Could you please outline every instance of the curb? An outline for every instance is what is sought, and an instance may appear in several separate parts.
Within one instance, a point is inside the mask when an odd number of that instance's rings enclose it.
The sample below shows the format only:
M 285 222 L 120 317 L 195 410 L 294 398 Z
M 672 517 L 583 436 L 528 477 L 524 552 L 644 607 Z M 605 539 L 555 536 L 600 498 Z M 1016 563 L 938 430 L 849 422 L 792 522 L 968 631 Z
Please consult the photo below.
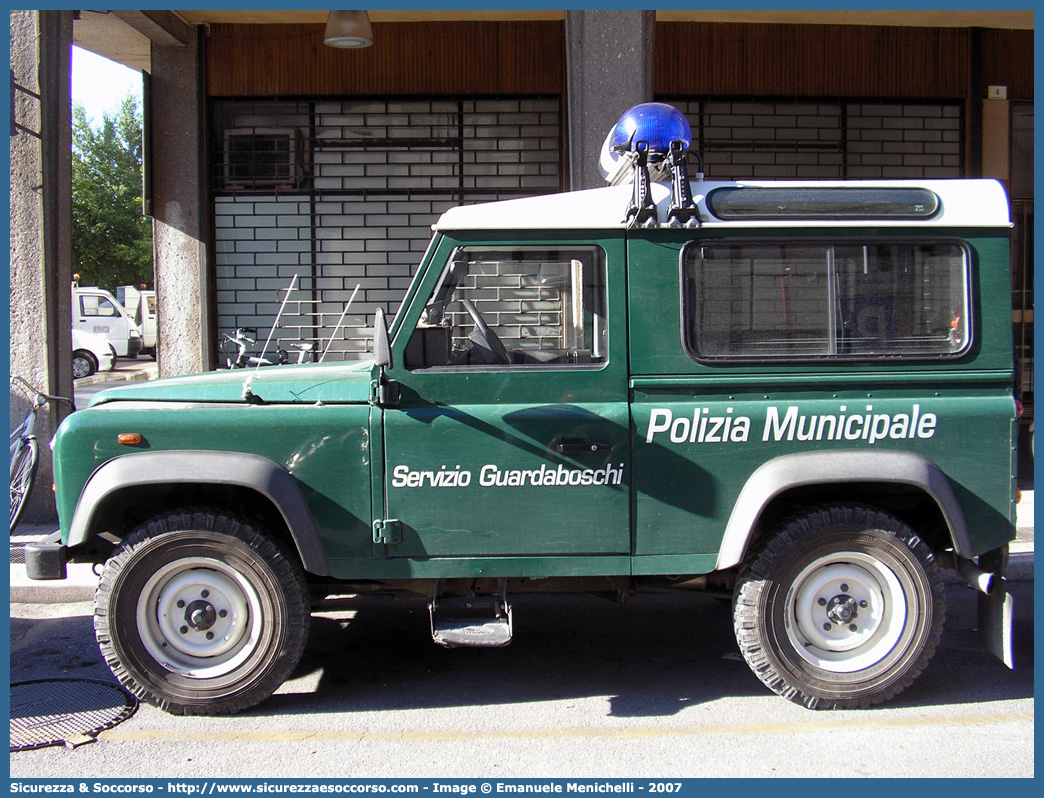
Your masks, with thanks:
M 70 563 L 67 567 L 67 576 L 66 580 L 41 581 L 27 579 L 24 564 L 11 562 L 10 604 L 57 604 L 93 601 L 99 578 L 89 563 Z M 1011 582 L 1032 582 L 1034 578 L 1034 547 L 1032 542 L 1016 541 L 1010 545 L 1010 556 L 1006 579 Z M 964 583 L 954 571 L 942 570 L 943 578 L 946 583 Z
M 93 375 L 74 380 L 74 387 L 79 387 L 95 385 L 107 382 L 122 381 L 132 382 L 147 381 L 157 378 L 158 364 L 153 362 L 146 364 L 141 370 L 129 371 L 114 370 L 106 372 L 97 372 Z
M 32 580 L 27 577 L 22 550 L 27 543 L 47 538 L 56 531 L 51 524 L 20 524 L 15 534 L 11 536 L 10 603 L 53 604 L 93 601 L 99 577 L 94 572 L 90 563 L 70 563 L 67 567 L 67 578 L 63 580 Z
M 19 531 L 11 537 L 10 603 L 53 604 L 93 601 L 99 578 L 90 563 L 70 563 L 67 567 L 67 578 L 63 580 L 31 580 L 26 576 L 24 563 L 16 554 L 26 542 L 48 537 L 56 531 L 52 524 L 25 524 L 19 525 Z M 1009 562 L 1006 577 L 1011 582 L 1032 582 L 1034 578 L 1034 491 L 1026 491 L 1018 508 L 1017 537 L 1009 546 Z M 945 582 L 963 583 L 962 579 L 954 572 L 944 568 L 942 573 Z
M 68 579 L 48 582 L 29 580 L 25 575 L 24 566 L 11 564 L 10 604 L 61 604 L 93 601 L 99 579 L 93 572 L 92 566 L 88 564 L 70 564 L 67 569 Z
M 68 579 L 51 582 L 29 580 L 25 575 L 24 566 L 11 564 L 10 604 L 62 604 L 94 601 L 99 576 L 94 574 L 92 565 L 75 563 L 68 566 Z M 1034 552 L 1030 549 L 1022 551 L 1012 551 L 1006 578 L 1008 582 L 1032 582 L 1034 578 Z M 951 571 L 943 571 L 946 583 L 963 583 L 962 579 Z

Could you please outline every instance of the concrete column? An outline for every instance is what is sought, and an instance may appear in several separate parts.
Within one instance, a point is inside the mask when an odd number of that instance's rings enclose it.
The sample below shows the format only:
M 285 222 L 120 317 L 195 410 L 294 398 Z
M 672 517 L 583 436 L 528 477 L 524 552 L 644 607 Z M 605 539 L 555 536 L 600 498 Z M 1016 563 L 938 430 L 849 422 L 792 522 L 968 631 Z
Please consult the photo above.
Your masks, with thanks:
M 570 188 L 574 190 L 605 186 L 597 169 L 598 158 L 604 138 L 623 112 L 634 105 L 652 100 L 655 12 L 638 10 L 573 10 L 566 13 L 568 141 Z
M 210 295 L 207 270 L 208 215 L 205 206 L 205 186 L 201 44 L 194 35 L 186 46 L 151 46 L 151 92 L 147 101 L 150 139 L 153 233 L 159 327 L 158 362 L 161 377 L 211 369 L 213 357 L 209 315 Z
M 12 94 L 14 102 L 10 144 L 10 203 L 11 215 L 10 284 L 11 374 L 20 376 L 47 393 L 72 397 L 71 348 L 71 242 L 71 118 L 70 73 L 73 11 L 21 11 L 10 11 Z M 46 444 L 68 407 L 52 405 L 38 414 L 36 434 L 40 444 L 40 463 L 35 487 L 22 517 L 27 522 L 51 522 L 57 518 L 50 486 L 53 480 L 50 452 Z M 11 389 L 11 427 L 21 420 L 29 406 L 24 393 Z

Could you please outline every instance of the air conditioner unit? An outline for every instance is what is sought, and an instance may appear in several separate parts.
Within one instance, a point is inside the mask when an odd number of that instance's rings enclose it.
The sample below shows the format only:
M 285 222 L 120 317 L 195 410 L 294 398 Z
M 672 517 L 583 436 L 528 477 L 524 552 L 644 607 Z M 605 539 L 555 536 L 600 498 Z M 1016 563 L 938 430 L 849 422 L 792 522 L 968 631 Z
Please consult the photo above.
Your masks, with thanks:
M 298 186 L 300 171 L 301 136 L 299 130 L 292 128 L 232 128 L 224 131 L 224 182 L 226 188 L 237 187 Z

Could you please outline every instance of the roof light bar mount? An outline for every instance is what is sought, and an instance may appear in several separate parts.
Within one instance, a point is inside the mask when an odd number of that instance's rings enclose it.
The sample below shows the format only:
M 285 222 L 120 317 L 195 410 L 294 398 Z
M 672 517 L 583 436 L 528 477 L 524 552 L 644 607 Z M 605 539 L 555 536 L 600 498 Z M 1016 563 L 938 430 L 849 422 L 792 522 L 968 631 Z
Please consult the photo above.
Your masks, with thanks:
M 672 201 L 667 211 L 667 226 L 700 227 L 700 220 L 697 207 L 693 199 L 688 175 L 687 160 L 688 149 L 683 140 L 675 140 L 670 143 L 668 158 L 671 168 L 672 190 Z
M 657 210 L 651 196 L 650 181 L 648 166 L 648 159 L 649 151 L 648 142 L 640 141 L 634 144 L 633 152 L 638 154 L 632 167 L 633 179 L 633 186 L 632 197 L 623 221 L 630 227 L 654 227 L 658 225 Z M 631 147 L 630 141 L 624 146 Z
M 651 195 L 651 182 L 671 182 L 672 198 L 667 210 L 666 227 L 698 227 L 701 222 L 689 181 L 687 160 L 692 138 L 689 123 L 679 110 L 665 103 L 640 103 L 627 110 L 607 135 L 599 162 L 599 168 L 609 185 L 619 185 L 629 181 L 633 183 L 632 195 L 623 220 L 627 227 L 656 227 L 660 224 L 655 203 Z M 702 180 L 702 158 L 700 162 L 698 179 Z

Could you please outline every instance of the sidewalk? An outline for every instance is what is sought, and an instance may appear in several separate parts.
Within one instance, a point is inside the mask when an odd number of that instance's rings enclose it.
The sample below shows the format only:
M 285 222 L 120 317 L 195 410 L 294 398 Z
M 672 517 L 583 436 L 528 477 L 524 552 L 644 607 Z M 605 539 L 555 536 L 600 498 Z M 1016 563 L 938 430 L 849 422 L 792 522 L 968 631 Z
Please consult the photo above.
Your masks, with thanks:
M 26 575 L 24 561 L 24 547 L 26 543 L 44 539 L 56 531 L 53 526 L 44 525 L 20 524 L 11 538 L 10 549 L 10 603 L 58 604 L 93 600 L 98 578 L 90 564 L 68 564 L 67 579 L 50 581 L 29 580 Z
M 1010 549 L 1012 553 L 1021 552 L 1033 552 L 1034 534 L 1034 490 L 1022 491 L 1021 500 L 1017 506 L 1017 537 Z
M 55 531 L 53 526 L 22 524 L 11 538 L 11 567 L 10 602 L 49 604 L 92 601 L 98 578 L 91 565 L 74 563 L 68 565 L 68 579 L 53 581 L 29 580 L 25 574 L 23 547 L 29 541 L 45 538 Z M 1017 512 L 1017 537 L 1010 547 L 1011 557 L 1007 576 L 1012 579 L 1033 580 L 1034 524 L 1034 491 L 1024 491 Z
M 91 376 L 74 380 L 74 388 L 78 388 L 116 381 L 144 381 L 156 379 L 158 375 L 158 362 L 148 357 L 140 357 L 135 359 L 118 358 L 113 370 L 105 372 L 97 372 Z

